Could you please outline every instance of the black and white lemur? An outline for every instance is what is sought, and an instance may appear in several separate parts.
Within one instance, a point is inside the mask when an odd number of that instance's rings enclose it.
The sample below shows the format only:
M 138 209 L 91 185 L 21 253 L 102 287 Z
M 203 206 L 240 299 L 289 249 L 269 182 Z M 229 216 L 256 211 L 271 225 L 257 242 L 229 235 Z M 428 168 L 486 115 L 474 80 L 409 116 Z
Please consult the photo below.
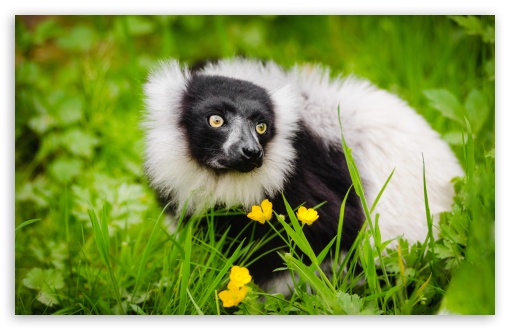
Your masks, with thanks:
M 429 207 L 437 223 L 439 213 L 450 210 L 454 193 L 452 178 L 463 175 L 463 171 L 449 147 L 423 118 L 398 97 L 375 87 L 367 81 L 352 77 L 331 79 L 328 69 L 315 65 L 298 66 L 286 71 L 274 63 L 232 58 L 209 63 L 199 70 L 193 72 L 176 60 L 163 62 L 151 72 L 144 87 L 146 108 L 143 125 L 146 133 L 145 168 L 151 185 L 165 202 L 170 202 L 171 209 L 178 214 L 186 204 L 188 215 L 217 207 L 242 207 L 247 211 L 269 198 L 277 214 L 286 214 L 282 196 L 282 192 L 293 208 L 303 203 L 307 208 L 328 201 L 318 209 L 319 220 L 303 229 L 311 245 L 318 253 L 330 242 L 337 232 L 339 210 L 342 200 L 352 184 L 342 149 L 338 110 L 340 105 L 343 134 L 358 167 L 368 202 L 371 206 L 393 169 L 394 173 L 374 212 L 380 214 L 379 223 L 382 241 L 401 235 L 411 243 L 424 240 L 428 232 L 423 189 L 423 158 L 425 163 Z M 282 266 L 282 259 L 273 251 L 250 266 L 254 281 L 267 290 L 287 291 L 286 276 L 272 270 Z M 348 196 L 341 242 L 343 249 L 348 249 L 356 237 L 365 219 L 359 198 L 352 189 Z M 218 227 L 230 226 L 229 236 L 235 237 L 246 225 L 256 227 L 244 232 L 250 235 L 254 230 L 256 239 L 264 236 L 271 228 L 240 215 L 216 219 Z M 282 245 L 281 241 L 275 239 L 263 247 L 266 251 Z

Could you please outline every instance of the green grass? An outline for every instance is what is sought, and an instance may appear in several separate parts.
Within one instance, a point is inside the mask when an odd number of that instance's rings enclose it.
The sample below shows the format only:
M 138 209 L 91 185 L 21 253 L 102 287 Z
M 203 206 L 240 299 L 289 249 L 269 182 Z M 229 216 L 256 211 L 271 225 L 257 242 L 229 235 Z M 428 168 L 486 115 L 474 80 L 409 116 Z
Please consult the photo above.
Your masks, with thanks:
M 15 24 L 15 218 L 15 313 L 20 314 L 427 314 L 442 312 L 466 314 L 495 314 L 495 62 L 494 17 L 396 16 L 197 16 L 162 17 L 152 16 L 58 16 L 54 17 L 16 17 Z M 289 241 L 289 253 L 281 255 L 297 281 L 292 297 L 265 293 L 251 283 L 247 298 L 236 308 L 223 308 L 216 294 L 226 287 L 231 265 L 251 266 L 254 251 L 265 242 L 236 241 L 213 229 L 199 230 L 197 217 L 186 223 L 179 220 L 177 233 L 171 232 L 155 194 L 149 189 L 142 171 L 142 134 L 139 125 L 142 103 L 142 86 L 149 68 L 164 58 L 175 57 L 189 63 L 234 55 L 271 59 L 285 67 L 304 62 L 321 62 L 331 67 L 333 74 L 357 74 L 402 97 L 431 123 L 452 146 L 467 174 L 455 182 L 457 194 L 452 212 L 441 215 L 438 238 L 430 235 L 424 243 L 411 246 L 400 240 L 397 250 L 388 250 L 379 235 L 374 205 L 367 204 L 348 146 L 344 146 L 353 182 L 351 192 L 360 195 L 368 222 L 347 256 L 360 262 L 360 270 L 340 257 L 339 238 L 330 242 L 329 248 L 316 255 L 310 249 L 292 210 L 299 205 L 289 205 L 282 231 L 272 233 Z M 318 266 L 329 255 L 335 260 L 331 276 L 326 276 Z M 295 251 L 296 246 L 313 261 L 308 266 Z M 207 221 L 214 221 L 215 212 L 204 215 Z M 427 205 L 415 212 L 428 213 Z M 345 221 L 339 209 L 339 222 Z M 268 226 L 279 221 L 275 216 Z

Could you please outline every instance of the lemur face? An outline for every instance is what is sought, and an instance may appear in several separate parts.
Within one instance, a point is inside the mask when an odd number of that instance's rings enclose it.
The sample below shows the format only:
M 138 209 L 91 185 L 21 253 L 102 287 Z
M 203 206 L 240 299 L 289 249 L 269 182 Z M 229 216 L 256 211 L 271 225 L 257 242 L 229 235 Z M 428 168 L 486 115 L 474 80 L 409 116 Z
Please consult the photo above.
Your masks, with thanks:
M 264 159 L 264 148 L 275 134 L 274 116 L 273 105 L 267 91 L 261 87 L 246 81 L 218 76 L 194 75 L 188 83 L 182 101 L 182 108 L 181 125 L 185 130 L 187 138 L 187 144 L 191 155 L 202 165 L 210 168 L 219 173 L 234 171 L 246 173 L 262 166 Z

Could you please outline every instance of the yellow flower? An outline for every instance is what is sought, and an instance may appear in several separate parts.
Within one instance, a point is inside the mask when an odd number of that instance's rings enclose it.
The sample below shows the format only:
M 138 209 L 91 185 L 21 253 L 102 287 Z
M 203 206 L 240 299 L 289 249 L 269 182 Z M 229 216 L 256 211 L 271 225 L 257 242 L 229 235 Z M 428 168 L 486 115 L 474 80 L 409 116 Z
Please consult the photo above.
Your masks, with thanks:
M 315 221 L 317 220 L 319 216 L 317 212 L 317 211 L 312 208 L 307 209 L 306 207 L 302 206 L 300 206 L 296 214 L 298 219 L 305 224 L 310 225 Z
M 232 266 L 230 274 L 230 281 L 227 286 L 227 290 L 221 291 L 218 295 L 219 299 L 223 302 L 223 307 L 231 307 L 236 306 L 245 298 L 249 288 L 244 284 L 248 284 L 252 278 L 247 268 L 236 266 Z
M 241 287 L 250 282 L 252 278 L 247 268 L 244 267 L 234 266 L 231 268 L 230 279 L 230 283 L 239 287 Z
M 230 282 L 227 287 L 228 289 L 223 291 L 218 294 L 219 299 L 223 302 L 223 307 L 231 307 L 236 306 L 245 298 L 248 291 L 248 286 L 243 286 L 239 287 L 232 282 Z
M 263 200 L 260 206 L 256 205 L 252 205 L 252 210 L 251 212 L 247 214 L 247 217 L 251 219 L 259 222 L 263 225 L 268 219 L 269 221 L 272 217 L 272 203 L 271 203 L 267 199 Z

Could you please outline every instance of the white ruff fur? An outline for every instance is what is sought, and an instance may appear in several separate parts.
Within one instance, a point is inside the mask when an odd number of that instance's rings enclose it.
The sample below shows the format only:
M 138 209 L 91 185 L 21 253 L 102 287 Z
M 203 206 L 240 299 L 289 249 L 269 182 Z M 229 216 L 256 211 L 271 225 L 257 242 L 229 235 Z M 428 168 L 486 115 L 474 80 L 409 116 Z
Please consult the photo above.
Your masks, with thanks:
M 402 235 L 411 243 L 424 240 L 428 232 L 425 212 L 422 155 L 425 161 L 429 206 L 437 224 L 439 213 L 450 210 L 454 193 L 451 179 L 464 173 L 449 147 L 421 116 L 399 98 L 364 81 L 353 77 L 330 79 L 328 71 L 317 66 L 296 67 L 288 73 L 275 64 L 231 58 L 205 67 L 200 74 L 217 75 L 249 81 L 268 90 L 275 107 L 277 134 L 265 149 L 264 165 L 249 173 L 231 173 L 219 176 L 199 165 L 189 155 L 184 134 L 178 123 L 180 112 L 179 103 L 191 74 L 175 60 L 164 62 L 151 73 L 145 86 L 146 110 L 144 125 L 146 129 L 146 167 L 153 187 L 164 193 L 170 193 L 174 196 L 179 211 L 188 199 L 188 212 L 199 212 L 219 204 L 229 207 L 242 206 L 247 210 L 267 197 L 271 198 L 280 193 L 286 178 L 293 170 L 296 155 L 291 143 L 292 136 L 299 134 L 297 124 L 300 119 L 327 145 L 338 147 L 341 143 L 341 133 L 337 117 L 337 109 L 340 104 L 343 133 L 358 167 L 370 207 L 393 168 L 395 172 L 375 210 L 380 215 L 379 224 L 383 241 Z

